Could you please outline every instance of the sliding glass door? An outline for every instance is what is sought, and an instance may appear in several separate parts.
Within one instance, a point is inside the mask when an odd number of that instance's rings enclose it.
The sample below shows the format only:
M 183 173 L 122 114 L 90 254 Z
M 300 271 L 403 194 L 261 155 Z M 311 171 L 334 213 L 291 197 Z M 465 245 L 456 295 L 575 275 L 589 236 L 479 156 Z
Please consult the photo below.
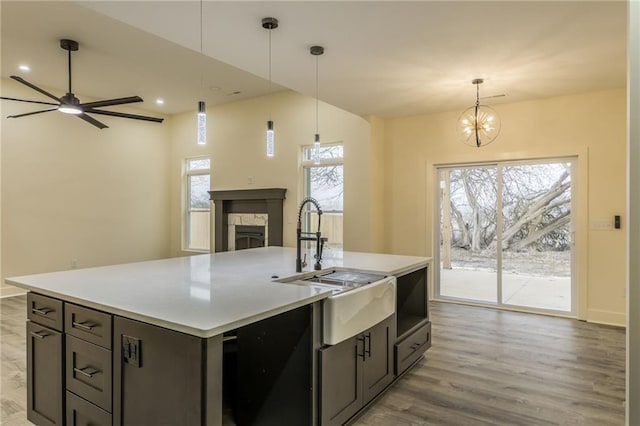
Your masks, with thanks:
M 573 264 L 572 201 L 572 160 L 563 159 L 555 161 L 535 162 L 509 162 L 458 167 L 443 167 L 438 170 L 440 190 L 439 204 L 440 218 L 439 234 L 440 248 L 437 254 L 439 266 L 436 294 L 438 298 L 463 300 L 481 304 L 506 305 L 530 310 L 551 311 L 573 314 L 575 295 L 572 277 Z

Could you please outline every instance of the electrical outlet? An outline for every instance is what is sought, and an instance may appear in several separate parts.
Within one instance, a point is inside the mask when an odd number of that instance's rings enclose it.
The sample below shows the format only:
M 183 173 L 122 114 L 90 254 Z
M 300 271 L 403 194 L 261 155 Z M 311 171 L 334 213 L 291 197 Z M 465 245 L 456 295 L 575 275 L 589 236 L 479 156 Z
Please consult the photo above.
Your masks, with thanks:
M 247 184 L 251 185 L 252 184 L 254 183 L 254 177 L 252 176 L 248 176 L 247 179 Z
M 78 260 L 76 258 L 72 258 L 74 259 L 71 259 L 71 269 L 76 269 L 78 265 Z
M 125 335 L 122 335 L 122 356 L 123 362 L 139 368 L 141 365 L 141 340 L 137 338 Z

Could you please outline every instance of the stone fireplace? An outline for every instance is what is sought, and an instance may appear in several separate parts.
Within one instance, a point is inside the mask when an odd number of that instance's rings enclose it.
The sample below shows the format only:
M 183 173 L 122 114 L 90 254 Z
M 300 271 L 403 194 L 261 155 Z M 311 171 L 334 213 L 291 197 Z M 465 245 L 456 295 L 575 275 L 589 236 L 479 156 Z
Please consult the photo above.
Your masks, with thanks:
M 214 223 L 215 235 L 214 248 L 215 252 L 220 252 L 267 246 L 283 246 L 283 202 L 285 198 L 286 188 L 268 188 L 265 189 L 209 191 L 210 199 L 214 204 Z

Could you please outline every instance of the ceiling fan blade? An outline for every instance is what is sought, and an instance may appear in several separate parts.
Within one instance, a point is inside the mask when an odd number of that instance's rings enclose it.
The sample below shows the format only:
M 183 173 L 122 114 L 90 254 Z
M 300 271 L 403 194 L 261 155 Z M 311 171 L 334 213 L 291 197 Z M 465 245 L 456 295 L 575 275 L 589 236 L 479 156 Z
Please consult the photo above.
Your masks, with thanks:
M 113 111 L 95 110 L 93 109 L 85 110 L 86 113 L 100 114 L 105 115 L 117 117 L 134 119 L 154 122 L 158 123 L 162 123 L 164 119 L 160 118 L 139 115 L 117 112 Z
M 118 105 L 139 102 L 143 102 L 142 98 L 138 96 L 129 97 L 114 99 L 84 103 L 80 105 L 83 109 L 89 109 L 98 107 L 102 107 Z
M 489 96 L 481 97 L 478 99 L 488 99 L 493 98 L 504 97 L 507 95 L 505 94 L 497 94 L 499 95 L 495 95 Z
M 101 122 L 91 117 L 84 113 L 75 116 L 91 124 L 100 129 L 108 128 L 108 126 Z
M 18 118 L 31 115 L 38 114 L 46 112 L 53 111 L 57 110 L 57 108 L 50 108 L 52 109 L 48 109 L 31 112 L 22 114 L 14 115 L 7 116 L 7 118 Z
M 18 76 L 10 76 L 10 78 L 23 84 L 37 91 L 42 94 L 55 100 L 59 102 L 60 100 L 59 98 L 48 92 L 40 88 Z
M 0 97 L 0 99 L 7 100 L 24 102 L 40 104 L 49 105 L 58 105 L 60 104 L 54 103 L 46 102 L 29 100 L 21 99 L 6 97 Z

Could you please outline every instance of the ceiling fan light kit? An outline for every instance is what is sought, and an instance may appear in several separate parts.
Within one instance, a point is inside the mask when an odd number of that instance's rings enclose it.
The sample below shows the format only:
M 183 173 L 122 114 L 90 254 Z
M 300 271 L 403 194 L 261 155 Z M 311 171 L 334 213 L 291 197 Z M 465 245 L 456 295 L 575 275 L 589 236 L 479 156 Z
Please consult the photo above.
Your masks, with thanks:
M 18 118 L 53 111 L 59 111 L 66 114 L 74 115 L 100 129 L 108 128 L 108 126 L 87 114 L 94 114 L 147 121 L 159 123 L 163 123 L 163 118 L 159 118 L 106 110 L 96 109 L 104 107 L 113 106 L 131 103 L 144 102 L 141 97 L 135 96 L 83 103 L 72 93 L 71 52 L 78 51 L 79 47 L 79 43 L 73 40 L 67 39 L 60 39 L 60 47 L 68 52 L 68 91 L 63 97 L 58 97 L 31 83 L 18 76 L 11 76 L 10 78 L 28 87 L 57 102 L 57 103 L 30 100 L 5 97 L 0 97 L 0 99 L 53 106 L 55 107 L 32 112 L 8 116 L 7 118 Z
M 476 101 L 475 105 L 465 110 L 460 116 L 457 122 L 457 130 L 460 140 L 465 144 L 479 148 L 489 144 L 497 138 L 501 128 L 501 123 L 498 114 L 491 108 L 485 105 L 480 105 L 479 89 L 479 85 L 485 81 L 480 78 L 472 80 L 472 84 L 476 85 Z

